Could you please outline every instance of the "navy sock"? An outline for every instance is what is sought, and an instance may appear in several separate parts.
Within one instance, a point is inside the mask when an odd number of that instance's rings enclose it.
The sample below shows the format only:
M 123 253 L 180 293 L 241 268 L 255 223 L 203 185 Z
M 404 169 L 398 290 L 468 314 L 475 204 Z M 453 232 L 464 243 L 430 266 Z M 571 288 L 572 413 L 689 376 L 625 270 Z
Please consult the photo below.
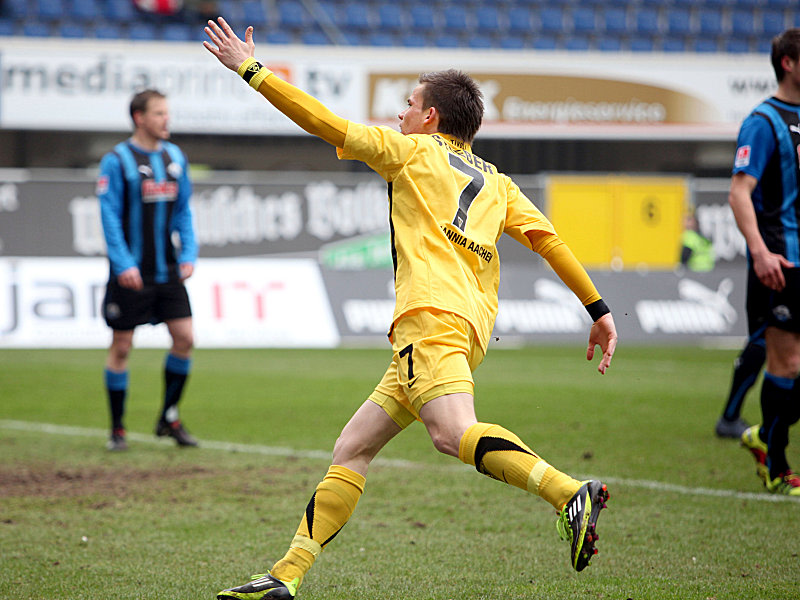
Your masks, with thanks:
M 178 357 L 170 353 L 165 360 L 164 373 L 165 384 L 164 393 L 164 401 L 161 418 L 169 422 L 178 421 L 177 405 L 182 395 L 183 391 L 191 366 L 191 359 Z
M 742 406 L 747 393 L 755 383 L 766 358 L 766 350 L 763 344 L 763 339 L 759 339 L 761 343 L 750 341 L 734 362 L 734 369 L 731 387 L 728 399 L 722 416 L 729 421 L 737 420 L 740 416 Z
M 123 418 L 125 410 L 125 402 L 128 384 L 128 371 L 116 372 L 109 370 L 107 367 L 104 371 L 104 380 L 109 402 L 112 429 L 123 429 Z
M 789 428 L 793 421 L 793 416 L 796 411 L 793 405 L 793 391 L 795 379 L 776 376 L 766 371 L 762 388 L 762 411 L 763 421 L 759 435 L 768 446 L 767 459 L 767 464 L 771 478 L 775 478 L 789 469 L 785 451 L 788 441 Z

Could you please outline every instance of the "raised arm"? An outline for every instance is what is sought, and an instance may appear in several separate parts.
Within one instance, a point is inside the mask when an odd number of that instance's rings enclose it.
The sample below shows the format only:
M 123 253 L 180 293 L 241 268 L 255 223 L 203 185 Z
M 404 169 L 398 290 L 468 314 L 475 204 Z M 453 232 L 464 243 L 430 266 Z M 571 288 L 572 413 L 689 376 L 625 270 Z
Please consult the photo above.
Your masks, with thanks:
M 226 67 L 235 71 L 279 110 L 307 132 L 319 137 L 338 148 L 343 147 L 348 125 L 348 121 L 332 112 L 323 104 L 308 94 L 279 78 L 253 58 L 255 50 L 252 27 L 247 28 L 243 42 L 223 18 L 219 16 L 218 23 L 210 20 L 205 30 L 212 43 L 204 41 L 202 45 Z

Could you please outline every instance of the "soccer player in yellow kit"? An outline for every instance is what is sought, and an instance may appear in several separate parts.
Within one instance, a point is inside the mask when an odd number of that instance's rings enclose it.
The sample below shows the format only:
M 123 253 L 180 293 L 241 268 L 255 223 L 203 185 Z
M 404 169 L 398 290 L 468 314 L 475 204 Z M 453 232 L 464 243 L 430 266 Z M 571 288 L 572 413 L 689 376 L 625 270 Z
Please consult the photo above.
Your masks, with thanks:
M 497 313 L 499 270 L 496 242 L 503 232 L 545 258 L 562 280 L 580 299 L 593 319 L 586 358 L 592 360 L 596 344 L 604 353 L 597 369 L 605 374 L 618 341 L 613 318 L 589 277 L 545 217 L 508 177 L 472 152 L 470 145 L 483 119 L 483 99 L 478 87 L 467 74 L 452 70 L 422 75 L 400 117 L 400 131 L 355 123 L 334 114 L 314 98 L 282 80 L 253 58 L 252 26 L 241 41 L 223 19 L 208 22 L 204 46 L 228 68 L 237 72 L 258 92 L 301 127 L 335 146 L 340 158 L 362 160 L 389 183 L 391 247 L 395 271 L 396 306 L 391 327 L 392 361 L 380 383 L 347 423 L 334 446 L 332 465 L 312 496 L 286 555 L 269 570 L 243 585 L 220 592 L 217 599 L 291 599 L 317 557 L 349 519 L 363 491 L 368 465 L 387 442 L 417 419 L 425 425 L 437 450 L 476 467 L 479 472 L 542 497 L 560 513 L 557 523 L 562 538 L 571 542 L 571 564 L 578 572 L 587 566 L 595 550 L 597 516 L 608 498 L 607 486 L 596 480 L 580 482 L 550 466 L 513 433 L 498 425 L 478 422 L 474 411 L 472 370 L 482 361 Z

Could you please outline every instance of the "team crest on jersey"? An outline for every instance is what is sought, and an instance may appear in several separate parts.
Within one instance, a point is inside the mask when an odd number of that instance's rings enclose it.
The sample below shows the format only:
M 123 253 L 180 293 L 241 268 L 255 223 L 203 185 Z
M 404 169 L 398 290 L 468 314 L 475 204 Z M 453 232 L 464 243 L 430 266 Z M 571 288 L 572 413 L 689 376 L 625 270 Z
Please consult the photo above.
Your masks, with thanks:
M 750 163 L 751 149 L 751 145 L 745 145 L 737 148 L 734 167 L 738 168 L 748 166 Z
M 183 173 L 183 169 L 181 165 L 175 162 L 171 162 L 167 167 L 167 172 L 171 177 L 175 179 L 179 179 Z
M 101 195 L 107 192 L 109 187 L 109 177 L 106 175 L 101 175 L 98 179 L 96 183 L 96 195 Z

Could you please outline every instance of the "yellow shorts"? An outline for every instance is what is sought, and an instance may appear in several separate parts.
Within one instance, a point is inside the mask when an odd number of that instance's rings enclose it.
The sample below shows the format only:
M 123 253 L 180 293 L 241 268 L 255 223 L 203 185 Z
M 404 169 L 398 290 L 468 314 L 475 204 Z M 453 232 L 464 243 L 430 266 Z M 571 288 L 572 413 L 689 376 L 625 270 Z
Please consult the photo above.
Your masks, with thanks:
M 443 395 L 454 393 L 474 393 L 472 372 L 483 360 L 484 354 L 468 321 L 452 313 L 428 309 L 410 313 L 400 318 L 394 325 L 392 335 L 393 359 L 382 379 L 368 399 L 379 405 L 403 429 L 419 418 L 419 412 L 425 403 Z

